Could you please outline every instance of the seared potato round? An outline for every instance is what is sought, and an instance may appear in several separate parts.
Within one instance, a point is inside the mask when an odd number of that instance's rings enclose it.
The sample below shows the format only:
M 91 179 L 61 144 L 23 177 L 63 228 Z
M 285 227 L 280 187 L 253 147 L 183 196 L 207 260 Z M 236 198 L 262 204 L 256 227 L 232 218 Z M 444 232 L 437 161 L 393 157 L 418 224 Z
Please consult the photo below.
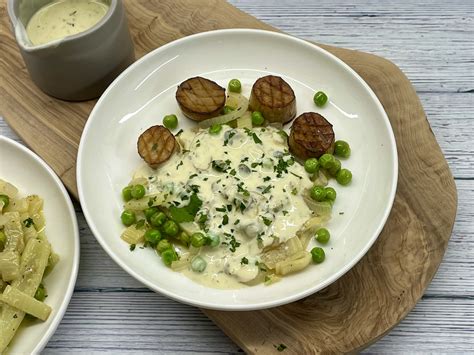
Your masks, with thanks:
M 292 120 L 296 114 L 296 98 L 293 89 L 281 77 L 270 75 L 257 79 L 253 86 L 249 102 L 250 108 L 254 111 L 258 111 L 262 113 L 265 119 L 269 122 L 280 122 L 283 124 Z
M 221 87 L 216 83 L 210 80 L 200 77 L 195 77 L 186 80 L 177 87 L 176 98 L 178 104 L 185 116 L 196 121 L 202 121 L 219 115 L 225 104 L 226 97 L 225 94 L 225 89 Z
M 160 125 L 156 125 L 149 128 L 144 132 L 140 136 L 137 143 L 138 154 L 145 160 L 150 167 L 155 168 L 170 158 L 177 146 L 176 140 L 173 134 L 166 128 Z
M 318 158 L 325 153 L 332 153 L 334 149 L 334 141 L 335 137 L 332 125 L 320 114 L 312 112 L 307 112 L 297 117 L 293 123 L 291 129 L 289 140 L 290 151 L 297 157 L 303 160 L 314 157 Z

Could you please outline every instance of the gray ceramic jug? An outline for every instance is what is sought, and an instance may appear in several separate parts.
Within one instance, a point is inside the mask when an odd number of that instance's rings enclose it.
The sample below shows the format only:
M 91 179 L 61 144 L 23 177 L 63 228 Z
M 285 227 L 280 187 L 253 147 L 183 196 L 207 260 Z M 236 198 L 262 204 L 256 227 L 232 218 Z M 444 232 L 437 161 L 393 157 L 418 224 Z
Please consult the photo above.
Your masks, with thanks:
M 83 32 L 41 45 L 34 46 L 28 38 L 25 30 L 28 22 L 35 12 L 52 1 L 48 0 L 8 0 L 8 12 L 19 49 L 32 79 L 38 87 L 46 93 L 57 98 L 74 101 L 86 100 L 98 97 L 114 79 L 119 74 L 134 61 L 134 52 L 123 5 L 121 0 L 102 0 L 105 4 L 109 5 L 109 10 L 101 20 L 94 26 Z

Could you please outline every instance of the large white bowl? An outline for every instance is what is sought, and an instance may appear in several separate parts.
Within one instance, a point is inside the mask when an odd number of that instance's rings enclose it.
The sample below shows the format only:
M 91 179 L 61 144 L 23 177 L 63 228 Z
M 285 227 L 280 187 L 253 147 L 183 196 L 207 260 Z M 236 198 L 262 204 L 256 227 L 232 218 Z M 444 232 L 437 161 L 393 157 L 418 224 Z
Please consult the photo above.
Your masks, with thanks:
M 21 195 L 37 194 L 44 199 L 44 213 L 46 221 L 46 233 L 54 251 L 60 256 L 60 261 L 50 274 L 46 277 L 44 283 L 47 289 L 48 298 L 44 301 L 52 307 L 52 313 L 46 322 L 25 320 L 9 346 L 8 353 L 15 354 L 22 354 L 39 353 L 45 346 L 55 331 L 62 319 L 66 310 L 73 292 L 77 276 L 79 263 L 79 235 L 76 215 L 70 198 L 62 183 L 52 170 L 42 159 L 19 143 L 4 137 L 0 135 L 0 178 L 14 184 L 19 190 Z
M 77 177 L 80 200 L 87 220 L 96 238 L 109 255 L 128 273 L 150 288 L 176 300 L 200 307 L 223 310 L 251 310 L 277 306 L 303 298 L 329 285 L 350 269 L 367 251 L 377 238 L 389 214 L 395 195 L 398 168 L 395 140 L 389 121 L 378 99 L 365 82 L 349 67 L 337 58 L 315 45 L 286 35 L 256 30 L 221 30 L 194 35 L 173 42 L 153 51 L 136 62 L 112 83 L 97 103 L 86 124 L 80 144 L 77 167 Z M 333 237 L 326 248 L 326 261 L 320 265 L 312 266 L 269 287 L 263 285 L 235 290 L 221 290 L 204 287 L 165 267 L 152 250 L 136 248 L 133 253 L 119 237 L 123 228 L 120 222 L 120 214 L 122 209 L 121 190 L 129 181 L 132 173 L 141 163 L 136 148 L 137 137 L 150 126 L 161 123 L 163 115 L 177 113 L 181 129 L 195 125 L 180 113 L 175 100 L 176 85 L 188 78 L 199 75 L 213 80 L 225 87 L 231 78 L 239 78 L 247 95 L 256 79 L 270 73 L 282 76 L 295 90 L 298 114 L 309 111 L 319 111 L 333 124 L 337 139 L 344 139 L 350 142 L 354 154 L 342 164 L 353 172 L 353 183 L 346 187 L 337 187 L 338 195 L 329 227 Z M 319 90 L 326 91 L 331 102 L 321 109 L 313 104 L 313 94 Z

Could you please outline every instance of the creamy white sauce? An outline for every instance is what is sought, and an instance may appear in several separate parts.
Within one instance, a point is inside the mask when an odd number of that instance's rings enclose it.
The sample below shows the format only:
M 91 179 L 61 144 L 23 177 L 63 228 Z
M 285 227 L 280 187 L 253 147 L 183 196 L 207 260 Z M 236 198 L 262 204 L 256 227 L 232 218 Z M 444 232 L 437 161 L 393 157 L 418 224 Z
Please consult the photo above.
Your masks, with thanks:
M 39 9 L 31 18 L 28 23 L 26 28 L 27 34 L 33 45 L 40 45 L 85 31 L 97 24 L 105 15 L 110 7 L 106 4 L 97 0 L 58 0 L 50 3 Z
M 209 246 L 201 248 L 199 255 L 206 260 L 207 266 L 204 272 L 198 273 L 188 270 L 183 271 L 186 276 L 207 286 L 218 288 L 237 288 L 255 279 L 259 272 L 259 263 L 263 248 L 282 243 L 290 239 L 313 214 L 302 198 L 303 190 L 313 185 L 303 166 L 294 161 L 289 151 L 286 141 L 274 127 L 256 128 L 251 131 L 224 126 L 218 135 L 210 135 L 207 130 L 185 131 L 178 138 L 182 150 L 158 169 L 143 168 L 136 173 L 134 177 L 146 177 L 149 181 L 148 194 L 161 193 L 168 196 L 168 201 L 180 207 L 188 205 L 193 185 L 198 197 L 204 202 L 196 217 L 196 222 L 201 214 L 207 214 L 207 221 L 201 225 L 207 233 L 220 235 L 221 245 L 213 248 Z

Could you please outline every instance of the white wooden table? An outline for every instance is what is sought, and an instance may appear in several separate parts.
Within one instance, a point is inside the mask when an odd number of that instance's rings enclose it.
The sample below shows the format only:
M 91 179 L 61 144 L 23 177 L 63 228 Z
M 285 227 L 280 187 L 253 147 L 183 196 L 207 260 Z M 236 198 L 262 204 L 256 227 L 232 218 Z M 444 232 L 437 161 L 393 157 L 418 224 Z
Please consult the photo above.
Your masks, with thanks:
M 447 1 L 443 0 L 428 1 L 401 0 L 394 2 L 372 0 L 350 1 L 309 1 L 232 0 L 233 5 L 290 34 L 318 42 L 371 52 L 392 60 L 408 75 L 418 92 L 433 130 L 452 170 L 458 188 L 459 204 L 455 227 L 447 252 L 437 274 L 420 302 L 404 321 L 374 345 L 366 349 L 367 353 L 402 353 L 425 352 L 463 353 L 474 351 L 474 143 L 474 0 Z M 139 353 L 147 352 L 174 353 L 192 352 L 215 353 L 236 353 L 242 351 L 196 308 L 177 303 L 148 290 L 119 268 L 105 253 L 94 239 L 79 208 L 76 204 L 81 236 L 81 264 L 75 292 L 65 317 L 46 349 L 46 353 L 84 352 Z M 0 117 L 0 134 L 19 139 Z

